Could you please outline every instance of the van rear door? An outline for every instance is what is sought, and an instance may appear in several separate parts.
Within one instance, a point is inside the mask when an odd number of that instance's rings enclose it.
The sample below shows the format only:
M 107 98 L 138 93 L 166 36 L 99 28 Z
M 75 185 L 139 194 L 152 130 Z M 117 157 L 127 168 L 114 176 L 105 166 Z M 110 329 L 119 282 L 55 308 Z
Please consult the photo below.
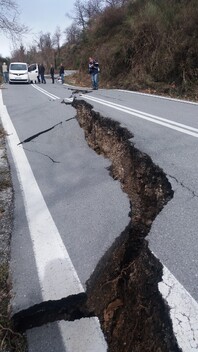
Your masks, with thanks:
M 28 71 L 29 79 L 31 83 L 35 83 L 37 82 L 38 70 L 38 64 L 32 64 L 28 66 Z

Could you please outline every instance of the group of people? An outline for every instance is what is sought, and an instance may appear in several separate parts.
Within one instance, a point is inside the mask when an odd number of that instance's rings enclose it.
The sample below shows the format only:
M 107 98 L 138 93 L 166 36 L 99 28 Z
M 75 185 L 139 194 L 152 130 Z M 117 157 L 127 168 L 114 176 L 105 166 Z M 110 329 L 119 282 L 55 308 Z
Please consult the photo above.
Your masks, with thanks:
M 38 75 L 37 77 L 38 83 L 44 83 L 44 84 L 46 83 L 45 74 L 45 68 L 43 64 L 39 64 L 38 67 Z M 61 63 L 59 71 L 59 76 L 60 74 L 62 85 L 64 82 L 64 67 L 62 63 Z M 54 84 L 55 78 L 54 79 L 55 70 L 53 64 L 51 64 L 50 69 L 50 75 L 52 80 L 52 84 Z
M 100 70 L 98 61 L 90 56 L 89 61 L 89 66 L 88 64 L 89 73 L 91 76 L 91 81 L 93 90 L 97 90 L 98 89 L 99 79 L 99 74 Z M 38 75 L 37 77 L 38 83 L 46 83 L 45 74 L 45 68 L 43 64 L 39 65 L 38 66 Z M 2 71 L 4 83 L 8 83 L 8 67 L 5 61 L 2 66 Z M 64 82 L 64 67 L 62 63 L 61 63 L 59 71 L 59 75 L 61 80 L 62 85 Z M 50 70 L 50 74 L 52 82 L 53 85 L 55 80 L 54 78 L 55 70 L 53 64 L 51 64 Z
M 63 64 L 61 63 L 59 71 L 59 75 L 61 79 L 61 82 L 63 85 L 64 81 L 64 72 L 65 70 Z M 55 72 L 54 67 L 51 63 L 50 71 L 50 75 L 52 80 L 53 85 L 54 83 L 54 74 Z
M 89 66 L 88 64 L 89 73 L 91 76 L 91 81 L 93 90 L 98 90 L 99 82 L 99 75 L 100 69 L 99 64 L 97 60 L 91 57 L 89 59 Z M 45 76 L 44 78 L 45 69 L 43 65 L 39 65 L 39 69 L 38 82 L 46 83 Z M 61 63 L 59 71 L 59 74 L 62 84 L 64 83 L 64 67 L 62 63 Z M 50 71 L 50 75 L 51 77 L 53 85 L 54 83 L 54 74 L 55 72 L 54 67 L 51 63 Z M 40 79 L 41 76 L 41 81 Z

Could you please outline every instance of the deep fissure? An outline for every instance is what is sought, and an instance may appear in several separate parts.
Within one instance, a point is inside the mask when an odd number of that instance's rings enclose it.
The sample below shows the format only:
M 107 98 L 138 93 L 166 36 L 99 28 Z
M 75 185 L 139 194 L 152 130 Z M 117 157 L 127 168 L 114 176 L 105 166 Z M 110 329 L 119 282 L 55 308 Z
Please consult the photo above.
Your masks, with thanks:
M 93 313 L 87 311 L 86 304 L 87 299 L 87 295 L 83 292 L 78 294 L 69 296 L 56 301 L 47 301 L 37 304 L 19 312 L 13 315 L 12 319 L 14 326 L 17 331 L 23 332 L 28 329 L 41 326 L 47 323 L 52 322 L 63 319 L 69 321 L 73 321 L 85 317 L 89 317 L 93 316 Z
M 130 216 L 131 220 L 129 224 L 100 261 L 96 269 L 87 284 L 87 291 L 82 300 L 80 295 L 76 300 L 72 295 L 71 300 L 67 297 L 57 302 L 48 301 L 21 312 L 13 317 L 14 322 L 17 329 L 23 331 L 29 328 L 61 319 L 73 320 L 85 317 L 98 316 L 108 344 L 108 352 L 138 352 L 142 351 L 163 352 L 180 351 L 173 332 L 168 308 L 158 289 L 158 284 L 162 279 L 162 266 L 158 259 L 150 252 L 146 239 L 153 221 L 162 208 L 174 196 L 171 186 L 162 170 L 154 164 L 149 156 L 136 149 L 131 140 L 133 136 L 127 129 L 121 127 L 119 123 L 104 117 L 94 111 L 92 106 L 83 101 L 75 99 L 71 103 L 78 113 L 75 117 L 84 131 L 86 140 L 89 146 L 99 154 L 112 161 L 109 172 L 112 177 L 120 181 L 121 188 L 127 193 L 131 204 Z M 56 125 L 31 137 L 20 143 L 26 143 L 57 126 Z
M 154 164 L 149 156 L 136 149 L 131 141 L 132 135 L 127 129 L 121 127 L 119 123 L 108 118 L 102 117 L 99 113 L 95 112 L 92 106 L 84 101 L 74 99 L 72 105 L 76 108 L 79 125 L 83 128 L 88 145 L 99 154 L 111 160 L 111 166 L 109 171 L 112 177 L 119 180 L 123 191 L 127 193 L 131 203 L 131 222 L 101 260 L 91 278 L 87 283 L 88 308 L 99 317 L 103 331 L 108 343 L 108 352 L 138 352 L 143 351 L 162 352 L 180 351 L 175 338 L 169 313 L 169 308 L 159 292 L 158 284 L 162 279 L 162 263 L 150 252 L 146 239 L 154 219 L 164 206 L 173 196 L 171 186 L 165 174 L 158 166 Z

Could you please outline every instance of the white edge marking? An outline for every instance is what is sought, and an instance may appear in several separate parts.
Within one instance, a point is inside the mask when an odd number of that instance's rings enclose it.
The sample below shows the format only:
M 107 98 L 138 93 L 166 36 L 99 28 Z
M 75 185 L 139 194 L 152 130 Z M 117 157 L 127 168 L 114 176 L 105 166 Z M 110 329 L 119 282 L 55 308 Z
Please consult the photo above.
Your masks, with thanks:
M 168 97 L 152 94 L 140 92 L 126 90 L 122 89 L 118 89 L 118 91 L 127 93 L 137 95 L 142 95 L 161 99 L 173 101 L 184 103 L 195 105 L 198 105 L 198 103 L 191 101 L 185 100 L 174 98 Z
M 191 131 L 192 130 L 197 130 L 192 127 L 183 125 L 187 127 L 183 128 L 179 127 L 179 125 L 182 125 L 175 122 L 169 122 L 169 123 L 161 121 L 163 119 L 157 116 L 153 117 L 149 117 L 149 114 L 144 113 L 143 111 L 140 115 L 140 113 L 136 113 L 135 110 L 129 108 L 124 106 L 99 99 L 92 97 L 84 95 L 84 98 L 91 101 L 107 106 L 126 113 L 140 118 L 169 128 L 188 135 L 198 138 L 198 133 Z M 171 125 L 174 123 L 176 125 Z M 165 120 L 169 121 L 166 119 L 165 119 Z
M 42 294 L 44 300 L 57 300 L 67 296 L 84 292 L 82 285 L 75 270 L 62 240 L 36 181 L 31 168 L 24 151 L 21 146 L 17 146 L 20 142 L 15 129 L 9 116 L 6 106 L 3 105 L 2 92 L 0 93 L 0 111 L 3 125 L 8 135 L 7 139 L 9 144 L 16 168 L 19 181 L 22 191 L 28 224 L 33 245 L 33 247 Z
M 159 289 L 163 297 L 167 302 L 167 303 L 170 308 L 170 315 L 172 322 L 173 326 L 173 330 L 179 346 L 183 352 L 198 352 L 198 304 L 193 298 L 186 290 L 171 273 L 167 268 L 168 267 L 163 266 L 163 280 L 159 284 Z
M 64 102 L 66 100 L 70 102 L 73 102 L 74 98 L 73 97 L 71 98 L 64 98 Z
M 58 324 L 62 337 L 63 342 L 67 352 L 103 352 L 107 351 L 107 344 L 104 338 L 98 318 L 94 317 L 90 318 L 84 318 L 77 320 L 73 322 L 60 321 Z
M 32 87 L 37 90 L 51 98 L 55 100 L 58 99 L 59 99 L 61 98 L 47 91 L 42 88 L 35 85 L 36 84 L 31 84 Z
M 164 265 L 163 267 L 163 280 L 159 284 L 159 289 L 163 297 L 167 302 L 170 309 L 170 315 L 172 322 L 173 326 L 173 330 L 179 345 L 182 348 L 183 352 L 193 352 L 198 351 L 198 304 L 193 298 L 178 281 Z M 130 113 L 129 110 L 113 105 L 104 103 L 98 99 L 88 97 L 88 99 L 92 100 L 111 107 Z M 186 131 L 187 134 L 194 135 L 193 132 Z M 182 129 L 178 128 L 178 131 L 185 133 Z M 194 136 L 198 137 L 198 135 Z M 138 116 L 139 114 L 135 115 Z
M 57 284 L 60 290 L 60 282 L 57 282 L 57 276 L 54 283 L 54 274 L 59 276 L 60 272 L 64 272 L 64 278 L 61 277 L 61 281 L 69 279 L 69 283 L 63 291 L 63 298 L 72 284 L 71 294 L 82 292 L 83 289 L 64 245 L 62 241 L 33 175 L 32 171 L 22 148 L 15 152 L 19 140 L 6 108 L 3 104 L 2 95 L 1 91 L 0 100 L 0 109 L 2 121 L 5 129 L 9 134 L 8 141 L 10 147 L 16 164 L 18 175 L 24 195 L 25 206 L 35 255 L 40 283 L 42 287 L 43 298 L 47 300 L 59 299 L 59 293 L 56 292 Z M 170 308 L 170 314 L 172 319 L 174 332 L 176 336 L 179 346 L 186 352 L 190 352 L 197 351 L 198 347 L 198 304 L 168 270 L 164 265 L 164 269 L 163 281 L 159 283 L 159 289 L 162 295 L 167 302 Z M 19 167 L 23 164 L 23 170 Z M 54 290 L 54 285 L 55 283 L 55 293 Z
M 58 300 L 67 296 L 84 292 L 83 288 L 58 231 L 45 202 L 34 176 L 26 156 L 22 147 L 17 146 L 20 141 L 7 111 L 7 107 L 3 105 L 2 92 L 0 92 L 0 115 L 4 128 L 8 134 L 8 141 L 15 164 L 23 196 L 30 234 L 32 241 L 39 279 L 42 292 L 42 296 L 44 300 Z M 73 322 L 73 331 L 78 334 L 75 337 L 68 334 L 68 326 L 71 322 L 60 321 L 58 326 L 65 347 L 65 351 L 77 341 L 80 348 L 79 352 L 93 352 L 107 352 L 107 345 L 102 332 L 99 321 L 97 317 L 91 317 L 93 318 L 77 320 Z M 79 334 L 81 333 L 81 340 L 79 345 Z M 79 329 L 75 328 L 77 324 L 80 324 Z M 73 349 L 68 350 L 73 352 Z
M 27 336 L 28 340 L 28 346 L 31 351 L 35 351 L 35 338 L 36 340 L 36 347 L 39 346 L 39 351 L 48 351 L 50 345 L 50 351 L 57 350 L 57 344 L 62 352 L 107 352 L 107 343 L 102 332 L 101 326 L 99 321 L 97 317 L 91 317 L 89 318 L 83 318 L 72 321 L 59 320 L 40 327 L 33 328 L 26 331 Z M 58 328 L 59 332 L 57 335 L 57 329 Z M 60 341 L 61 346 L 59 346 Z
M 111 102 L 109 102 L 110 105 L 117 107 L 119 107 L 133 113 L 138 113 L 133 115 L 140 117 L 150 117 L 157 120 L 164 122 L 166 122 L 169 124 L 184 128 L 185 129 L 190 130 L 196 132 L 198 132 L 198 128 L 196 128 L 174 121 L 151 114 L 138 110 L 125 106 Z M 98 102 L 105 103 L 109 103 L 105 100 L 99 98 L 95 98 L 91 97 L 92 100 Z

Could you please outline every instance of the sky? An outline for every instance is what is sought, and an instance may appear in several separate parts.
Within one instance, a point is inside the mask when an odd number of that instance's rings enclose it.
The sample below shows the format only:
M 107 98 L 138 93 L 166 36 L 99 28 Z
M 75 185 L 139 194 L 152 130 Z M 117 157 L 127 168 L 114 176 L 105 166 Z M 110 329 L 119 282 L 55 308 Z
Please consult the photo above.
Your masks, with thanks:
M 49 32 L 53 35 L 58 25 L 60 27 L 61 31 L 63 31 L 72 24 L 72 20 L 66 17 L 66 13 L 70 13 L 72 15 L 74 8 L 74 4 L 75 0 L 36 0 L 32 1 L 28 0 L 15 0 L 19 7 L 20 13 L 19 22 L 27 26 L 30 30 L 30 34 L 26 35 L 25 36 L 22 41 L 23 45 L 28 48 L 29 45 L 34 44 L 34 40 L 40 32 L 47 33 Z M 0 54 L 4 57 L 10 56 L 11 52 L 14 48 L 11 40 L 10 40 L 0 31 Z M 61 39 L 64 40 L 64 34 Z

